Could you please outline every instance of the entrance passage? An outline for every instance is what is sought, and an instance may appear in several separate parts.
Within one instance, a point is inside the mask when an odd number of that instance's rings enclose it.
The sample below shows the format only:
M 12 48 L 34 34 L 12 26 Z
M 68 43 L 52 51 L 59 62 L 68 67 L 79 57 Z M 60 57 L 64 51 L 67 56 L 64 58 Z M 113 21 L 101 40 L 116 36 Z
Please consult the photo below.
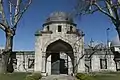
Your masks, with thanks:
M 48 66 L 51 66 L 51 74 L 68 74 L 69 65 L 68 62 L 68 55 L 70 57 L 72 62 L 71 61 L 73 67 L 73 65 L 74 57 L 72 47 L 67 43 L 61 40 L 57 40 L 59 41 L 55 41 L 55 42 L 50 44 L 47 48 L 47 49 L 46 53 L 47 51 L 46 55 L 50 56 L 48 55 L 51 55 L 51 65 Z
M 53 53 L 51 57 L 51 73 L 54 74 L 59 74 L 60 72 L 60 65 L 59 54 L 57 53 Z
M 51 73 L 54 74 L 68 74 L 68 66 L 64 65 L 67 64 L 69 63 L 64 61 L 66 60 L 60 58 L 60 54 L 58 53 L 52 53 L 51 56 L 52 54 L 51 59 Z

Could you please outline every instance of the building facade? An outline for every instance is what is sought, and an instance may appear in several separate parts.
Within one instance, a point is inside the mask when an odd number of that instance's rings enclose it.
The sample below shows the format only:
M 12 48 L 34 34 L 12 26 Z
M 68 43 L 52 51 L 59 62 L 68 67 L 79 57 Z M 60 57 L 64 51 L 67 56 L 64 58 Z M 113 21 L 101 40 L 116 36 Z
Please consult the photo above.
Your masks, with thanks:
M 35 34 L 35 51 L 15 51 L 13 52 L 14 64 L 14 70 L 17 72 L 31 72 L 35 71 L 36 72 L 40 72 L 44 75 L 61 74 L 71 74 L 85 72 L 90 72 L 109 71 L 115 71 L 119 70 L 120 65 L 117 64 L 115 60 L 115 56 L 113 52 L 115 52 L 108 49 L 98 49 L 95 51 L 84 47 L 84 35 L 82 31 L 77 29 L 77 25 L 74 22 L 72 18 L 69 14 L 62 12 L 54 12 L 48 17 L 43 25 L 43 29 L 42 30 L 38 30 Z
M 116 65 L 114 60 L 114 56 L 113 52 L 109 49 L 102 49 L 104 50 L 100 49 L 92 50 L 89 48 L 90 49 L 85 49 L 85 66 L 86 70 L 85 68 L 86 71 L 84 72 L 97 72 L 110 71 L 114 71 L 112 72 L 117 71 L 116 69 Z

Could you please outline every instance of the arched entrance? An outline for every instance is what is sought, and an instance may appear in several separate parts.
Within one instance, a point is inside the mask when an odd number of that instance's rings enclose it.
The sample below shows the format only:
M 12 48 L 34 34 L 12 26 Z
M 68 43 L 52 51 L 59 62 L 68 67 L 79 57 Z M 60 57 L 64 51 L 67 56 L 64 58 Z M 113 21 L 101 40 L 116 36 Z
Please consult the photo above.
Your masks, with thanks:
M 46 61 L 48 57 L 51 56 L 51 65 L 48 66 L 51 66 L 51 74 L 69 74 L 69 73 L 71 69 L 73 74 L 74 72 L 74 66 L 73 68 L 74 64 L 74 57 L 73 50 L 70 44 L 67 43 L 62 40 L 58 40 L 54 42 L 49 45 L 48 46 L 46 52 Z

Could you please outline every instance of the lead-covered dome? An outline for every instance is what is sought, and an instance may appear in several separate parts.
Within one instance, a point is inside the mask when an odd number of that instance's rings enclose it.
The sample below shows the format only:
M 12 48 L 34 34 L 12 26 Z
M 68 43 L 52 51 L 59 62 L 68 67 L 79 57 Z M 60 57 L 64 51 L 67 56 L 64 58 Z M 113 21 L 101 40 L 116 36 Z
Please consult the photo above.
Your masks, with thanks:
M 73 23 L 73 20 L 71 16 L 70 15 L 70 14 L 63 12 L 55 12 L 51 13 L 49 17 L 46 19 L 46 23 L 53 22 L 65 21 L 68 22 Z

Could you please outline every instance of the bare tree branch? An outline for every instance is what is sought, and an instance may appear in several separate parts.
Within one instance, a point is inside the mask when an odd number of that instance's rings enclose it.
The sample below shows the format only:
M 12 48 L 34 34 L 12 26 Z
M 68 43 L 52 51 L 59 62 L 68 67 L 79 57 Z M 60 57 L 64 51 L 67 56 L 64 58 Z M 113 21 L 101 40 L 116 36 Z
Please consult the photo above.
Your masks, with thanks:
M 113 8 L 116 19 L 117 20 L 119 20 L 119 14 L 116 7 L 114 6 Z
M 116 21 L 116 19 L 104 10 L 96 3 L 93 4 L 103 13 L 112 19 L 112 20 Z
M 13 29 L 16 30 L 16 26 L 17 28 L 16 24 L 17 25 L 19 21 L 22 17 L 24 13 L 28 8 L 32 2 L 32 0 L 29 0 L 29 2 L 21 12 L 21 13 L 18 14 L 18 17 L 15 22 L 14 25 Z
M 13 22 L 12 11 L 12 4 L 9 0 L 9 9 L 10 15 L 9 13 L 10 17 L 10 22 L 11 26 L 13 26 Z
M 4 24 L 8 25 L 8 24 L 4 11 L 3 5 L 3 3 L 4 5 L 3 0 L 0 0 L 0 4 L 1 10 L 2 20 Z
M 5 28 L 1 22 L 0 25 L 0 30 L 1 28 L 4 32 L 5 30 Z
M 0 30 L 1 28 L 4 32 L 8 27 L 8 26 L 2 23 L 0 23 Z
M 95 9 L 90 11 L 91 14 L 97 11 L 99 11 L 99 9 Z M 106 7 L 102 7 L 101 9 L 106 9 Z
M 15 9 L 14 19 L 14 23 L 16 23 L 18 19 L 19 14 L 18 14 L 20 11 L 20 0 L 17 0 L 16 6 Z
M 120 5 L 120 0 L 118 0 L 118 4 Z

